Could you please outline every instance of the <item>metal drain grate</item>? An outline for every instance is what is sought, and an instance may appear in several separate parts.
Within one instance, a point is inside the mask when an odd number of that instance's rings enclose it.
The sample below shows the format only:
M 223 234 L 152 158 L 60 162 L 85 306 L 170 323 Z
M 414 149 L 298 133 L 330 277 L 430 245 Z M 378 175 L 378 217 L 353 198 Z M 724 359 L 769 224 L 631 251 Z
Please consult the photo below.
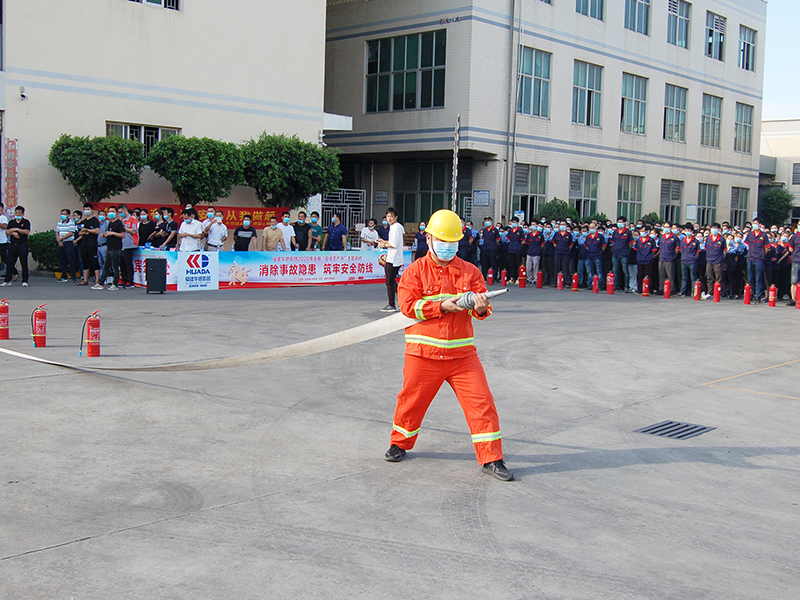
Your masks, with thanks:
M 638 430 L 635 432 L 683 440 L 698 436 L 717 428 L 711 427 L 673 421 L 668 420 Z

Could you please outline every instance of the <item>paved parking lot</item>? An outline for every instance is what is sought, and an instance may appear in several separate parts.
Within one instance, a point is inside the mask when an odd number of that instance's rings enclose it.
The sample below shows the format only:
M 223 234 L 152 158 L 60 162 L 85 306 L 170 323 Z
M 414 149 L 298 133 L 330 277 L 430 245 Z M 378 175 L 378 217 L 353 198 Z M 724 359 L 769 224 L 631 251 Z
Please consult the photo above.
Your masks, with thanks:
M 476 325 L 476 343 L 498 404 L 507 462 L 518 481 L 503 484 L 479 472 L 462 412 L 449 388 L 442 390 L 430 409 L 415 450 L 399 465 L 384 462 L 395 398 L 402 380 L 403 332 L 332 352 L 258 366 L 195 373 L 102 375 L 67 371 L 0 355 L 0 599 L 373 598 L 796 599 L 800 588 L 800 442 L 799 311 L 793 309 L 563 291 L 514 289 L 496 302 L 493 318 Z M 12 338 L 4 347 L 61 361 L 103 365 L 143 365 L 238 355 L 320 336 L 377 319 L 385 298 L 382 285 L 147 295 L 141 290 L 99 292 L 34 277 L 30 288 L 9 287 Z M 97 308 L 102 314 L 102 358 L 77 358 L 81 322 Z M 667 419 L 717 428 L 685 441 L 635 432 Z M 48 302 L 48 348 L 31 350 L 29 315 L 35 305 Z

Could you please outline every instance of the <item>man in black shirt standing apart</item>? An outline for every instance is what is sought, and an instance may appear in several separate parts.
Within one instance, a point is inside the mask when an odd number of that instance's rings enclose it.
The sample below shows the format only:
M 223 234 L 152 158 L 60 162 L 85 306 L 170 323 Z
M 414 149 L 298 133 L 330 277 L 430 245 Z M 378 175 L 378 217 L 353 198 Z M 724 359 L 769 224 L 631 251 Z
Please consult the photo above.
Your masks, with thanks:
M 310 250 L 311 246 L 311 225 L 306 222 L 306 214 L 303 210 L 298 213 L 297 221 L 294 226 L 296 246 L 296 250 L 305 251 Z
M 28 235 L 30 234 L 31 226 L 30 222 L 24 218 L 25 208 L 18 205 L 15 209 L 15 218 L 8 223 L 6 230 L 10 245 L 8 252 L 8 263 L 4 283 L 0 284 L 3 286 L 12 286 L 11 281 L 15 265 L 19 258 L 22 274 L 22 286 L 27 288 L 29 275 L 28 262 Z
M 112 283 L 108 289 L 110 291 L 117 290 L 117 282 L 119 278 L 119 269 L 120 259 L 122 255 L 122 241 L 125 236 L 125 228 L 123 222 L 119 219 L 118 210 L 114 207 L 108 208 L 108 229 L 101 235 L 106 238 L 107 246 L 107 254 L 103 269 L 98 283 L 91 289 L 102 289 L 110 269 L 112 277 Z
M 243 225 L 237 227 L 234 233 L 234 238 L 233 251 L 249 251 L 253 243 L 257 241 L 257 234 L 256 229 L 251 226 L 251 222 L 252 216 L 248 214 L 244 216 Z
M 79 247 L 81 254 L 83 269 L 83 278 L 79 285 L 88 285 L 90 270 L 95 274 L 95 283 L 99 283 L 100 268 L 98 257 L 98 235 L 100 232 L 100 223 L 97 217 L 92 214 L 93 208 L 92 203 L 84 203 L 83 215 L 78 232 Z

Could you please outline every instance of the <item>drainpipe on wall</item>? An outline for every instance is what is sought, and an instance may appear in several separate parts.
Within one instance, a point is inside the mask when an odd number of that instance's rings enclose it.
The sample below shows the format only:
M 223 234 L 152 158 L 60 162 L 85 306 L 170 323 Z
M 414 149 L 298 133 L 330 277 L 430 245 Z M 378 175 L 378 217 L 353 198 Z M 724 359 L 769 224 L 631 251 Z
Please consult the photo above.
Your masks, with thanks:
M 511 177 L 513 156 L 512 139 L 513 121 L 516 115 L 515 105 L 516 101 L 514 94 L 516 79 L 514 55 L 515 45 L 514 41 L 515 27 L 516 0 L 511 0 L 509 52 L 509 68 L 508 111 L 507 134 L 507 148 L 505 165 L 503 198 L 499 209 L 495 205 L 495 220 L 499 219 L 504 211 L 510 211 L 511 207 Z

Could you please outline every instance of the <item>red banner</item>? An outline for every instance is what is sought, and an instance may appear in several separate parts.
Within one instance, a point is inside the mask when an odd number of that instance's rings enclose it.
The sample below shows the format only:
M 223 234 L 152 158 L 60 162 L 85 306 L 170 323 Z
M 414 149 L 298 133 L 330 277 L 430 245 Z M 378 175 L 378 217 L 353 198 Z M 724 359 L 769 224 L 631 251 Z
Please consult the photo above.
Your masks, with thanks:
M 230 228 L 234 228 L 242 223 L 244 216 L 249 214 L 252 218 L 251 226 L 257 229 L 261 229 L 269 225 L 270 218 L 275 215 L 280 222 L 282 213 L 289 211 L 288 207 L 265 208 L 261 207 L 215 206 L 211 208 L 224 211 L 224 223 Z M 164 205 L 140 203 L 134 204 L 121 201 L 117 203 L 109 202 L 96 203 L 95 208 L 107 211 L 109 207 L 115 207 L 119 204 L 126 204 L 131 212 L 136 208 L 146 209 L 152 217 L 156 211 Z M 207 205 L 195 205 L 200 221 L 206 218 Z M 180 214 L 183 209 L 181 205 L 169 205 L 175 212 L 174 219 L 181 222 Z
M 18 203 L 18 140 L 8 138 L 5 144 L 5 207 L 16 207 Z

